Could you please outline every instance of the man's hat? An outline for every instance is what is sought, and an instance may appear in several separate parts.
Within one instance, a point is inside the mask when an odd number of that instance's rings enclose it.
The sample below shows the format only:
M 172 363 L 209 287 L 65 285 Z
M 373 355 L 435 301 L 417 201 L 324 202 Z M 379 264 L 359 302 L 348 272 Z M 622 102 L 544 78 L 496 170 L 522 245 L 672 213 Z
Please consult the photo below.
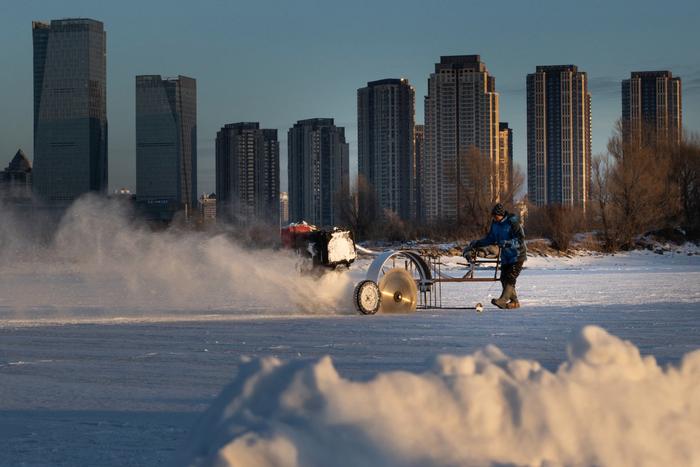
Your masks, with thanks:
M 491 214 L 494 216 L 505 216 L 506 211 L 502 203 L 497 203 L 493 208 Z

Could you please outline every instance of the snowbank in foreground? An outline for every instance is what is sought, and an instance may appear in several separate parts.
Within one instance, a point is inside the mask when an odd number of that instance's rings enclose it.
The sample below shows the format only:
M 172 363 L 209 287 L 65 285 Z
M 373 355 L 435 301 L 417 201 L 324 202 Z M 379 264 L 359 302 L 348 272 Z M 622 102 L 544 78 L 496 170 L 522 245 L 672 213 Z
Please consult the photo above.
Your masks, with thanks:
M 544 370 L 537 362 L 510 358 L 492 345 L 470 356 L 440 356 L 421 374 L 396 371 L 381 373 L 368 382 L 353 382 L 339 376 L 329 356 L 313 363 L 297 362 L 285 364 L 272 358 L 247 363 L 204 415 L 186 455 L 181 456 L 184 465 L 286 466 L 433 465 L 700 465 L 700 350 L 686 354 L 678 368 L 660 368 L 652 356 L 642 357 L 635 346 L 593 326 L 585 327 L 568 346 L 569 359 L 554 373 Z

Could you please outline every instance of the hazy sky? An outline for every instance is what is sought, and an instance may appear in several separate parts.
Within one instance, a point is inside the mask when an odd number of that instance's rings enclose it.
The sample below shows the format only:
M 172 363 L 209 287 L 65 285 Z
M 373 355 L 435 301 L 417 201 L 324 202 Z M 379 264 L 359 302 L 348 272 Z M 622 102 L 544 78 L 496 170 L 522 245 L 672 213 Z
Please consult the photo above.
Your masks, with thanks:
M 423 123 L 423 103 L 428 77 L 440 55 L 481 54 L 501 95 L 501 121 L 508 121 L 514 130 L 515 160 L 526 168 L 526 129 L 525 78 L 537 65 L 574 64 L 589 74 L 592 103 L 594 153 L 602 152 L 620 111 L 620 82 L 633 70 L 668 69 L 683 79 L 683 123 L 688 130 L 700 132 L 700 1 L 568 1 L 556 0 L 480 2 L 460 1 L 333 1 L 299 0 L 277 1 L 194 1 L 0 0 L 0 169 L 4 168 L 19 147 L 32 157 L 32 50 L 31 21 L 84 16 L 104 22 L 107 35 L 109 153 L 110 189 L 135 186 L 134 107 L 134 76 L 138 74 L 186 75 L 198 79 L 198 107 L 199 192 L 214 190 L 214 138 L 222 124 L 240 121 L 260 121 L 264 128 L 278 128 L 281 146 L 282 188 L 286 189 L 286 131 L 297 119 L 332 116 L 338 125 L 345 126 L 354 171 L 357 153 L 356 90 L 370 80 L 405 76 L 416 88 L 416 123 Z

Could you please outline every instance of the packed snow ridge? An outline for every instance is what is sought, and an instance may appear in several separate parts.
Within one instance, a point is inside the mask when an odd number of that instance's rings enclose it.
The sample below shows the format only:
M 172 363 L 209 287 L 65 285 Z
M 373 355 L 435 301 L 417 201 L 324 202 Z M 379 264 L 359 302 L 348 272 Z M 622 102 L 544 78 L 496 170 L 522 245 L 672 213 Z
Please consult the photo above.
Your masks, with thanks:
M 700 465 L 700 349 L 685 355 L 678 367 L 660 368 L 652 356 L 641 356 L 635 345 L 611 335 L 599 327 L 587 326 L 568 344 L 568 359 L 553 373 L 542 368 L 538 362 L 508 357 L 493 345 L 468 356 L 440 355 L 420 374 L 399 371 L 383 372 L 367 382 L 350 381 L 339 375 L 328 356 L 316 362 L 282 363 L 273 357 L 246 363 L 202 418 L 187 452 L 180 455 L 182 466 L 342 466 L 585 465 L 621 466 Z

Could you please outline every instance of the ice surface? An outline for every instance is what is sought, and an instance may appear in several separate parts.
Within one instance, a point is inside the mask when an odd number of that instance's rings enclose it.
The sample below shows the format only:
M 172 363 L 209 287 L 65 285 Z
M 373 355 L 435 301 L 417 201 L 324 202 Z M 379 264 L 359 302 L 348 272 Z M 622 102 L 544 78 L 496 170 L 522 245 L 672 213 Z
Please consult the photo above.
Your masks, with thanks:
M 265 366 L 282 386 L 270 392 L 271 397 L 290 391 L 292 374 L 308 394 L 319 394 L 312 384 L 330 381 L 344 392 L 348 405 L 355 397 L 376 410 L 405 409 L 412 403 L 409 422 L 426 419 L 425 428 L 416 425 L 412 436 L 446 436 L 444 430 L 429 423 L 433 412 L 442 414 L 461 403 L 447 368 L 480 359 L 488 369 L 485 393 L 473 393 L 469 410 L 513 409 L 505 403 L 506 387 L 511 387 L 525 417 L 548 409 L 536 432 L 549 442 L 532 440 L 527 462 L 563 458 L 584 442 L 572 435 L 568 445 L 563 438 L 562 416 L 589 435 L 586 444 L 598 456 L 623 435 L 599 441 L 592 424 L 606 434 L 615 426 L 640 443 L 654 419 L 660 434 L 631 454 L 621 447 L 609 455 L 634 456 L 647 452 L 653 461 L 673 448 L 677 459 L 699 463 L 694 450 L 684 450 L 685 433 L 696 434 L 696 426 L 673 425 L 684 418 L 669 411 L 672 398 L 690 416 L 697 415 L 697 399 L 682 399 L 681 382 L 687 380 L 688 355 L 700 346 L 700 258 L 692 248 L 674 249 L 662 255 L 649 251 L 564 258 L 530 257 L 518 283 L 523 309 L 498 312 L 488 302 L 501 291 L 498 283 L 450 284 L 443 287 L 443 303 L 446 307 L 484 302 L 488 308 L 482 314 L 446 309 L 395 316 L 360 316 L 355 313 L 348 293 L 366 272 L 370 259 L 360 259 L 345 273 L 320 277 L 299 275 L 295 258 L 273 250 L 250 251 L 229 238 L 167 232 L 151 233 L 125 226 L 123 215 L 112 206 L 89 200 L 77 204 L 56 242 L 46 249 L 34 247 L 14 221 L 0 224 L 0 417 L 0 466 L 120 466 L 169 465 L 186 460 L 178 455 L 198 417 L 231 380 L 248 381 Z M 386 446 L 396 451 L 368 451 L 367 456 L 387 456 L 387 465 L 413 453 L 406 440 L 392 440 Z M 306 444 L 269 436 L 267 454 L 304 452 Z M 637 358 L 634 348 L 602 333 L 576 338 L 579 330 L 592 323 L 634 344 L 644 357 Z M 443 393 L 429 399 L 412 398 L 413 383 L 420 390 L 427 381 Z M 339 398 L 333 417 L 371 416 L 364 408 L 350 410 Z M 619 394 L 593 399 L 590 375 L 607 395 L 619 373 Z M 321 435 L 304 429 L 323 420 L 303 411 L 297 428 L 306 436 Z M 463 258 L 444 258 L 447 273 L 463 274 Z M 492 343 L 508 355 L 506 368 L 487 350 Z M 206 449 L 227 446 L 235 437 L 223 432 Z M 546 379 L 568 385 L 568 391 L 543 386 Z M 396 377 L 407 383 L 388 392 L 383 388 Z M 273 410 L 270 423 L 293 422 Z M 512 446 L 526 445 L 511 425 Z M 348 419 L 357 430 L 369 429 L 367 421 Z M 401 429 L 391 417 L 378 426 Z M 263 400 L 264 393 L 255 393 L 243 402 Z M 528 376 L 522 380 L 516 362 L 522 362 Z M 484 427 L 468 436 L 490 433 L 487 421 Z M 242 368 L 243 355 L 257 362 Z M 569 357 L 577 366 L 558 367 Z M 638 405 L 633 413 L 623 394 Z M 675 426 L 680 435 L 668 435 L 668 426 Z M 615 413 L 611 401 L 619 401 L 620 410 Z M 251 436 L 263 436 L 249 424 Z M 476 381 L 477 374 L 457 377 Z M 660 366 L 648 364 L 653 355 Z M 648 392 L 658 390 L 658 401 Z M 529 377 L 542 374 L 542 382 Z M 375 440 L 364 440 L 365 449 Z

